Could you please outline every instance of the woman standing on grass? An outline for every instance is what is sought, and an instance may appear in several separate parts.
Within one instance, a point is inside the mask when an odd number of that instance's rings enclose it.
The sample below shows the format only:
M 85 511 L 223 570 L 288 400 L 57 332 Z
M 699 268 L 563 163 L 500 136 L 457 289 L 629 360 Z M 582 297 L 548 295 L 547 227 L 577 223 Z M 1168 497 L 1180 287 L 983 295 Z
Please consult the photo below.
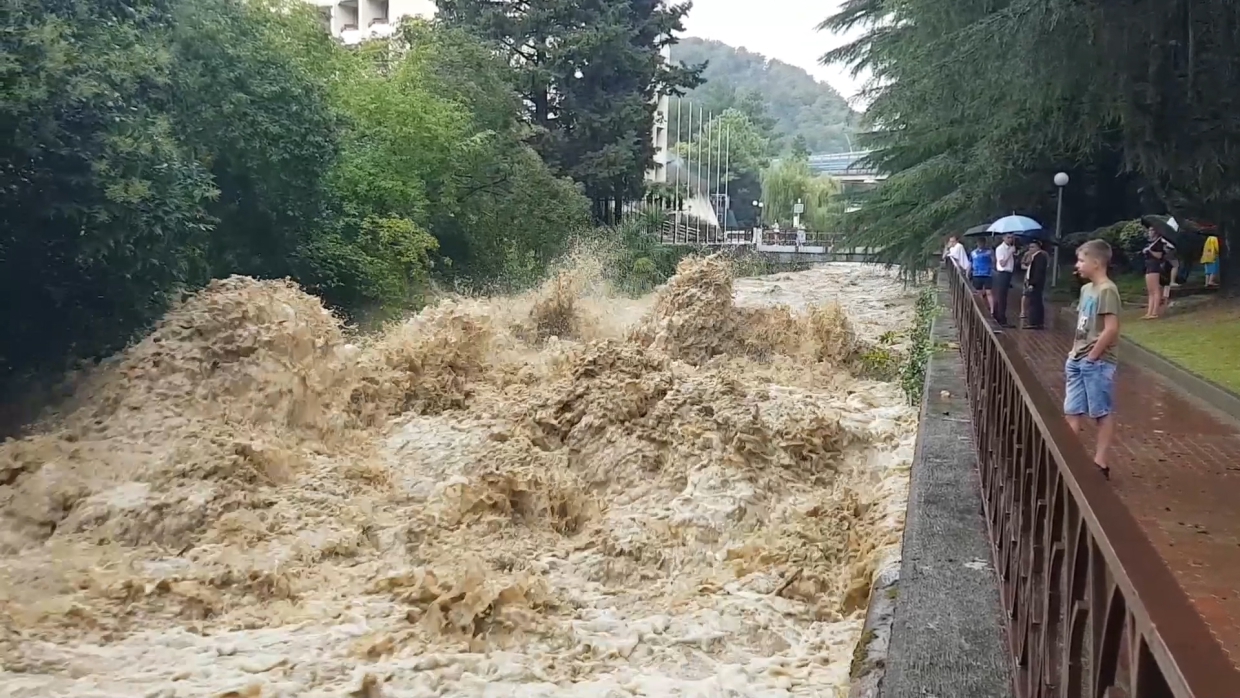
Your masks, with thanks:
M 1204 269 L 1205 277 L 1205 284 L 1206 288 L 1218 288 L 1219 261 L 1219 238 L 1214 235 L 1209 235 L 1206 239 L 1201 257 L 1201 263 Z
M 1142 319 L 1154 319 L 1160 316 L 1163 307 L 1163 294 L 1162 287 L 1169 254 L 1174 251 L 1174 247 L 1165 237 L 1161 228 L 1164 224 L 1156 220 L 1148 220 L 1147 235 L 1150 243 L 1143 249 L 1144 274 L 1147 293 L 1147 310 Z

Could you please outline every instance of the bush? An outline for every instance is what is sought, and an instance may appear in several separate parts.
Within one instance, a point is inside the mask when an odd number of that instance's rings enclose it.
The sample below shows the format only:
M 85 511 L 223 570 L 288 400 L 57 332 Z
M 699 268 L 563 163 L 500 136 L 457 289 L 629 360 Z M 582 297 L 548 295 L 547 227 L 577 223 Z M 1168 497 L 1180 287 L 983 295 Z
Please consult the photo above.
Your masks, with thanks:
M 384 314 L 419 305 L 428 286 L 432 252 L 439 248 L 436 239 L 407 219 L 370 217 L 358 223 L 343 223 L 335 230 L 317 236 L 299 251 L 301 278 L 309 289 L 321 295 L 331 304 L 347 310 L 352 316 L 364 311 L 375 311 Z
M 1064 237 L 1061 261 L 1065 263 L 1074 258 L 1076 249 L 1087 240 L 1098 239 L 1106 241 L 1112 248 L 1112 265 L 1118 268 L 1130 268 L 1135 261 L 1139 261 L 1141 252 L 1147 241 L 1144 225 L 1138 220 L 1126 220 L 1088 232 L 1079 232 Z
M 1061 260 L 1065 264 L 1074 258 L 1076 249 L 1087 240 L 1098 239 L 1106 241 L 1112 248 L 1112 267 L 1126 272 L 1143 273 L 1143 249 L 1148 243 L 1146 228 L 1140 220 L 1125 220 L 1088 232 L 1076 233 L 1065 237 Z M 1205 237 L 1196 233 L 1186 232 L 1175 235 L 1173 239 L 1181 265 L 1181 279 L 1187 276 L 1188 271 L 1200 257 L 1204 244 Z
M 926 369 L 932 349 L 931 334 L 933 321 L 937 308 L 936 292 L 934 288 L 925 288 L 920 293 L 916 301 L 914 323 L 911 332 L 908 353 L 900 375 L 901 384 L 911 405 L 920 405 L 925 388 Z

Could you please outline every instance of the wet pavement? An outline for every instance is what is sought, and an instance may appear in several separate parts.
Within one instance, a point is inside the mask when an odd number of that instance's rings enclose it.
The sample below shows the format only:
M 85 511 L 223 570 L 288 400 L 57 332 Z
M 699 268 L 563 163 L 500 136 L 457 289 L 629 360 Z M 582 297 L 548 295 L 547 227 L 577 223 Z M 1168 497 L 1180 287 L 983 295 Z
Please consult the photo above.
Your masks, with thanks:
M 1169 386 L 1162 377 L 1143 368 L 1120 362 L 1115 396 L 1117 433 L 1111 456 L 1111 483 L 1161 554 L 1235 665 L 1240 666 L 1240 423 L 1207 407 Z M 1053 398 L 1064 399 L 1063 367 L 1071 341 L 1072 319 L 1048 305 L 1048 329 L 1008 331 Z M 1087 451 L 1092 454 L 1094 436 L 1091 430 L 1083 434 Z

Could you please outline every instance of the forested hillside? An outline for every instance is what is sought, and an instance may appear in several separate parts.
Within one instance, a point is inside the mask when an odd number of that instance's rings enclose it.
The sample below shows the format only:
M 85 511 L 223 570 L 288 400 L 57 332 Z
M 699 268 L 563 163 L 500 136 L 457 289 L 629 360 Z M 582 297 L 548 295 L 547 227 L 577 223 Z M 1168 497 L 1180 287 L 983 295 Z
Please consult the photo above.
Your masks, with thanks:
M 716 41 L 697 38 L 686 38 L 672 48 L 672 61 L 687 65 L 709 63 L 703 74 L 706 83 L 689 92 L 688 97 L 714 113 L 730 108 L 738 108 L 759 122 L 764 114 L 768 118 L 773 149 L 778 154 L 790 153 L 799 147 L 814 152 L 837 152 L 849 150 L 849 137 L 857 116 L 841 95 L 828 85 L 818 81 L 803 69 Z

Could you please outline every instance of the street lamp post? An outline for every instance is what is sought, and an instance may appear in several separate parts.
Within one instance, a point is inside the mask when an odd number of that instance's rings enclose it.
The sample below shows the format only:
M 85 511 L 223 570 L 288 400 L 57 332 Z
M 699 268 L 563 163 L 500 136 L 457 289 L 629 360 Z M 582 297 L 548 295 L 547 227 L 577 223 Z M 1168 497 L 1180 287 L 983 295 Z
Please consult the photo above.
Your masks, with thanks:
M 1052 266 L 1052 287 L 1057 287 L 1060 258 L 1061 234 L 1063 203 L 1063 195 L 1064 189 L 1069 182 L 1069 177 L 1067 173 L 1063 172 L 1059 172 L 1054 175 L 1053 182 L 1057 188 L 1057 211 L 1055 229 L 1055 248 L 1053 258 L 1054 262 Z

